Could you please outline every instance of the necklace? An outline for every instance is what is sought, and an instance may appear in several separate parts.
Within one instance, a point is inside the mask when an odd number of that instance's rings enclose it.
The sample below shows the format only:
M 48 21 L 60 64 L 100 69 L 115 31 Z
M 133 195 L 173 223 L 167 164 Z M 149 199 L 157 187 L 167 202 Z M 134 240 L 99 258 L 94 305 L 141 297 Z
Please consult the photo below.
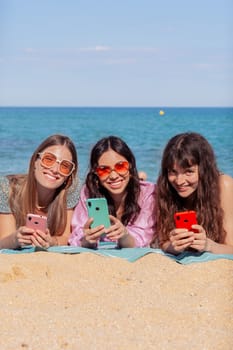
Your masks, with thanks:
M 47 211 L 49 204 L 45 206 L 43 206 L 35 205 L 35 207 L 38 212 L 47 212 Z
M 46 206 L 42 206 L 36 205 L 36 209 L 41 210 L 42 209 L 46 209 L 48 207 Z

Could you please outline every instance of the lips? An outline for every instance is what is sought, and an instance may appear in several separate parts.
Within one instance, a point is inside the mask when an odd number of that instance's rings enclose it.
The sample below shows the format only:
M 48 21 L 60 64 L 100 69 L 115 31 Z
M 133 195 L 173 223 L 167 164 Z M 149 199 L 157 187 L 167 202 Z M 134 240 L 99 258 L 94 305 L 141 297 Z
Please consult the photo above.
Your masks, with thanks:
M 122 185 L 122 181 L 118 181 L 116 182 L 112 182 L 107 184 L 112 188 L 116 189 L 117 187 L 117 189 L 121 187 Z
M 186 192 L 187 191 L 189 187 L 176 187 L 176 190 L 179 192 Z
M 121 188 L 123 183 L 124 183 L 124 180 L 122 179 L 118 179 L 115 181 L 107 181 L 107 185 L 111 188 L 113 189 L 117 189 Z
M 49 180 L 52 181 L 50 180 L 54 181 L 60 178 L 59 177 L 59 176 L 49 173 L 44 173 L 45 177 Z

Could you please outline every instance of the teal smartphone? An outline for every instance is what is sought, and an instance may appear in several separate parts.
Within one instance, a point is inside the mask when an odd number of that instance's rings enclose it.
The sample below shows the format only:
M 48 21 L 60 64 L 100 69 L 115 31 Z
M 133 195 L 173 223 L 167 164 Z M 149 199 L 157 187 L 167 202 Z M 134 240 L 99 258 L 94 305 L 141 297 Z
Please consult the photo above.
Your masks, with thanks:
M 91 229 L 100 225 L 104 225 L 106 229 L 107 228 L 110 227 L 111 223 L 110 222 L 107 201 L 105 198 L 89 198 L 86 200 L 86 204 L 88 212 L 88 216 L 93 218 L 94 220 L 91 225 Z

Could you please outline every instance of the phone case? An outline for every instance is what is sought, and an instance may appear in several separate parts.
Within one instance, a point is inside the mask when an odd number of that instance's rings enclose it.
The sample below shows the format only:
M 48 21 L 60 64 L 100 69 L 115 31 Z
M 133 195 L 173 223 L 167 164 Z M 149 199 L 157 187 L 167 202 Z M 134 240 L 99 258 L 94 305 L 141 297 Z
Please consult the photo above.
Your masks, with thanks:
M 90 198 L 86 200 L 86 203 L 88 212 L 88 216 L 93 218 L 94 220 L 92 224 L 91 225 L 92 228 L 96 227 L 100 225 L 104 225 L 106 229 L 107 228 L 111 225 L 110 221 L 109 216 L 107 201 L 105 198 Z
M 44 232 L 46 232 L 45 231 L 47 227 L 47 217 L 45 216 L 34 214 L 27 214 L 26 226 L 30 228 L 33 228 L 34 230 L 38 229 Z
M 178 212 L 174 214 L 174 216 L 175 224 L 176 228 L 185 228 L 190 231 L 194 230 L 191 227 L 192 225 L 197 224 L 196 213 L 195 211 L 186 211 L 182 212 Z

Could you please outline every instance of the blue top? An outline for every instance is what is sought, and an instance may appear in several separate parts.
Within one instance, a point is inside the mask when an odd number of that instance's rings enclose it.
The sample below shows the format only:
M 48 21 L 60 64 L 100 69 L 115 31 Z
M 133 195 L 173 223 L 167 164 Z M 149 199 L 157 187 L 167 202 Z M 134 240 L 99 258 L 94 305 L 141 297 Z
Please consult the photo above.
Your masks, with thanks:
M 5 176 L 0 176 L 0 213 L 3 213 L 8 214 L 12 213 L 9 204 L 9 195 L 10 187 L 8 178 Z M 67 209 L 73 209 L 77 204 L 79 199 L 80 193 L 80 180 L 79 182 L 77 178 L 73 183 L 68 190 L 67 195 Z

